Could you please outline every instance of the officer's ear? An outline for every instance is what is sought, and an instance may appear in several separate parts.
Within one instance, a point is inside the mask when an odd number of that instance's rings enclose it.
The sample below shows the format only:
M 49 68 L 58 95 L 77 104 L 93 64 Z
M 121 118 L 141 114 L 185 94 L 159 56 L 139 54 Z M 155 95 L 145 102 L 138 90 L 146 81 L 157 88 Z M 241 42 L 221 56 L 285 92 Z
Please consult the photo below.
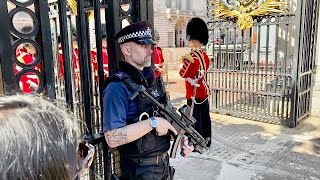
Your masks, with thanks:
M 131 46 L 128 45 L 130 44 L 125 43 L 120 45 L 120 49 L 124 56 L 130 56 L 131 54 Z

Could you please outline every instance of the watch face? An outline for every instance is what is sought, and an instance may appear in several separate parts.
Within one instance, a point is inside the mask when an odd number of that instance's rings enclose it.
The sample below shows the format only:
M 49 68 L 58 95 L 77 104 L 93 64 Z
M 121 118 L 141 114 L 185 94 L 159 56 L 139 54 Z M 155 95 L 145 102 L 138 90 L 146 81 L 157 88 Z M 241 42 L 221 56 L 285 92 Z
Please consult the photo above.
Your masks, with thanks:
M 156 128 L 158 124 L 157 120 L 154 118 L 152 118 L 151 125 L 153 128 Z

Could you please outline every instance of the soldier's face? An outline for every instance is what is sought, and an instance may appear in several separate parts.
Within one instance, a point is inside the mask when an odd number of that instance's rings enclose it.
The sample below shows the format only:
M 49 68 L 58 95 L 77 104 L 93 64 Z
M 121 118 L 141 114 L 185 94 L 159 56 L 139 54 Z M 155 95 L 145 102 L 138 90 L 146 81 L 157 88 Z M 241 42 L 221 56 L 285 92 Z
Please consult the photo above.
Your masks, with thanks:
M 107 48 L 107 40 L 106 39 L 102 39 L 102 48 L 105 49 Z
M 32 54 L 32 55 L 36 54 L 36 50 L 34 46 L 32 45 L 28 45 L 26 48 L 28 53 Z

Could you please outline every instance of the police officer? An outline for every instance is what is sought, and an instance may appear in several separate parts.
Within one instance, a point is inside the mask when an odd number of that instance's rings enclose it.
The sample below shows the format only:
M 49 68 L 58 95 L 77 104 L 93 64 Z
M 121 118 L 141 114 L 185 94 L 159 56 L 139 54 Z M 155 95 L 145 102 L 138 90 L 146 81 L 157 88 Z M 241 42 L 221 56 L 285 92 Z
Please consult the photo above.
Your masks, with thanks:
M 154 79 L 153 72 L 151 66 L 152 46 L 154 42 L 152 39 L 151 24 L 147 22 L 136 22 L 124 28 L 117 33 L 115 37 L 120 46 L 124 61 L 120 62 L 120 70 L 109 78 L 109 82 L 103 92 L 104 116 L 103 130 L 108 145 L 112 148 L 118 147 L 120 154 L 120 166 L 122 171 L 122 175 L 121 179 L 141 179 L 145 180 L 162 179 L 173 179 L 170 173 L 169 158 L 167 152 L 170 147 L 170 142 L 169 131 L 177 135 L 177 132 L 171 124 L 163 118 L 158 116 L 157 110 L 148 99 L 142 96 L 138 95 L 134 99 L 130 99 L 136 90 L 132 85 L 143 85 L 152 96 L 162 103 L 166 102 L 165 92 Z M 186 157 L 194 150 L 193 146 L 188 146 L 188 139 L 186 138 L 181 141 L 182 150 Z
M 195 128 L 205 139 L 209 138 L 211 139 L 211 118 L 210 120 L 209 109 L 208 96 L 210 92 L 208 86 L 206 82 L 206 74 L 208 70 L 210 62 L 209 58 L 205 52 L 201 50 L 201 46 L 207 44 L 208 40 L 208 29 L 206 23 L 202 19 L 198 18 L 192 18 L 187 25 L 187 38 L 189 42 L 189 48 L 191 48 L 190 52 L 182 57 L 183 65 L 179 73 L 182 78 L 185 78 L 186 92 L 187 103 L 192 109 L 191 113 L 196 120 Z M 211 144 L 211 140 L 210 140 L 207 145 L 209 148 Z

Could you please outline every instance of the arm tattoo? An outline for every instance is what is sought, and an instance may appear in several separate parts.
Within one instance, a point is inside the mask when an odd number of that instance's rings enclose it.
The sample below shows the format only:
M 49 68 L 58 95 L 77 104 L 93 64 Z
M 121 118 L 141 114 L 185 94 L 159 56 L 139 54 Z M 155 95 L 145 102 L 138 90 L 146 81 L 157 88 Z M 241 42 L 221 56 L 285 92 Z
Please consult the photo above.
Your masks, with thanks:
M 118 146 L 128 143 L 127 131 L 127 127 L 123 127 L 123 128 L 113 130 L 107 133 L 107 141 L 111 144 L 116 145 L 114 146 Z

